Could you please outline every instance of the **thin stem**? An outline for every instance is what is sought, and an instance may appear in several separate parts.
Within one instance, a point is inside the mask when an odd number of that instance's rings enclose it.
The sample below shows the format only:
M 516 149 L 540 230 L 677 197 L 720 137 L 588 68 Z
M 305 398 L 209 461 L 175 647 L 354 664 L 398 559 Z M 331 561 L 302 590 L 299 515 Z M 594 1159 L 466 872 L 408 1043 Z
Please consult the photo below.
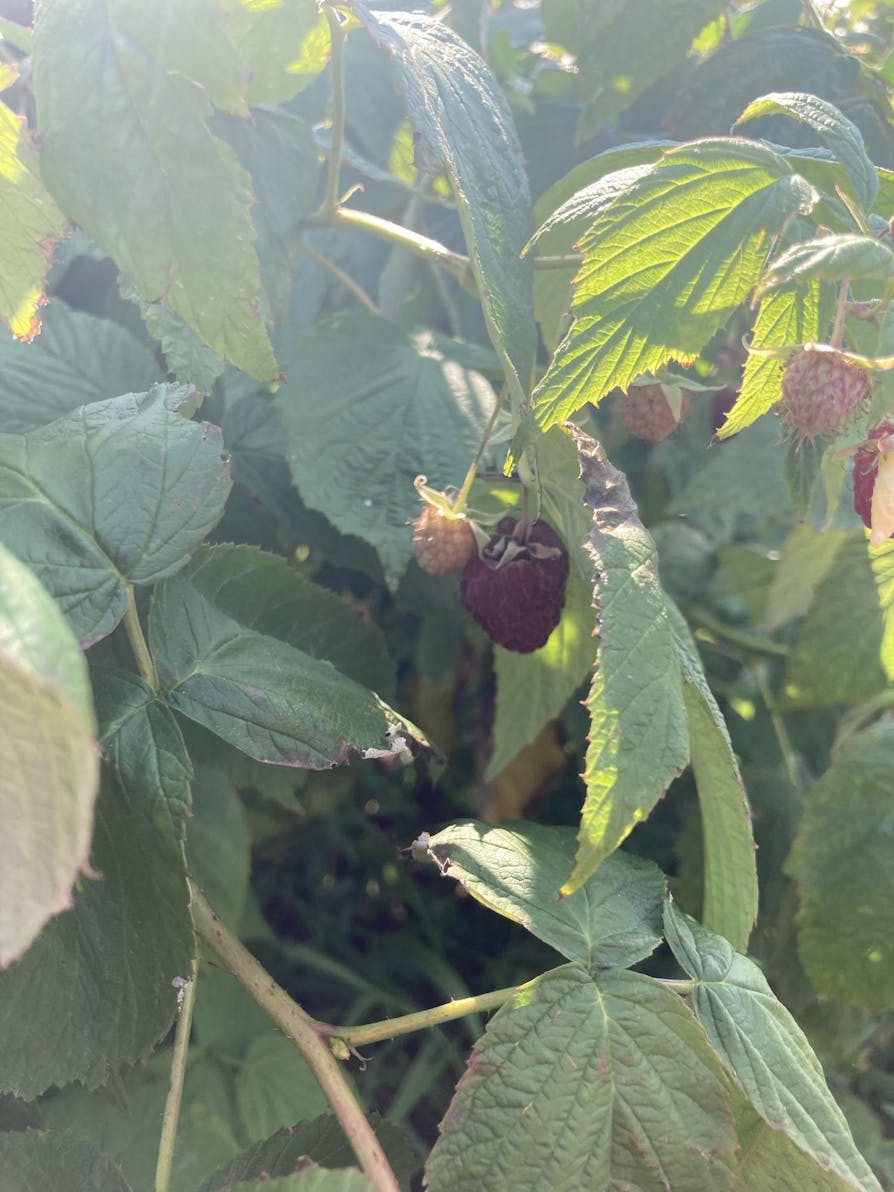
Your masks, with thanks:
M 579 253 L 574 254 L 542 255 L 531 258 L 533 268 L 546 270 L 555 269 L 578 268 L 583 260 L 583 255 Z
M 757 666 L 752 669 L 773 729 L 787 775 L 793 787 L 797 790 L 801 786 L 796 757 L 783 717 L 778 712 L 774 698 L 762 666 Z
M 195 885 L 190 882 L 193 923 L 200 938 L 214 950 L 225 966 L 253 998 L 259 1006 L 298 1047 L 317 1079 L 353 1149 L 362 1169 L 376 1192 L 399 1192 L 398 1182 L 373 1131 L 353 1093 L 339 1064 L 321 1033 L 320 1025 L 289 997 L 236 937 L 223 924 Z
M 482 457 L 508 393 L 508 389 L 505 385 L 501 390 L 485 428 L 475 456 L 468 470 L 459 494 L 453 506 L 454 511 L 458 513 L 463 512 Z
M 334 276 L 355 298 L 368 312 L 375 316 L 379 316 L 381 312 L 373 300 L 354 279 L 337 265 L 308 244 L 302 241 L 301 250 Z
M 345 124 L 344 45 L 346 34 L 337 10 L 325 4 L 324 9 L 330 29 L 331 51 L 330 55 L 333 103 L 333 123 L 328 165 L 327 188 L 322 211 L 332 216 L 338 208 L 339 194 L 340 166 Z
M 124 617 L 124 623 L 129 642 L 140 674 L 153 690 L 157 692 L 159 688 L 158 675 L 141 626 L 135 602 L 134 586 L 128 585 L 127 590 L 127 606 Z
M 478 995 L 455 1000 L 426 1010 L 358 1026 L 342 1026 L 326 1025 L 324 1034 L 337 1037 L 353 1048 L 382 1041 L 430 1027 L 437 1026 L 474 1013 L 485 1012 L 498 1008 L 510 999 L 518 990 L 517 985 Z
M 844 336 L 845 322 L 848 305 L 848 297 L 850 285 L 849 279 L 845 278 L 841 281 L 839 291 L 836 309 L 835 319 L 830 342 L 831 346 L 837 349 L 842 347 Z
M 198 966 L 198 953 L 193 960 L 189 977 L 182 987 L 182 995 L 174 1042 L 169 1088 L 165 1104 L 155 1177 L 155 1192 L 168 1192 L 181 1104 L 195 1000 Z
M 697 607 L 690 612 L 697 623 L 722 640 L 730 643 L 749 653 L 772 657 L 787 658 L 791 650 L 783 645 L 728 625 L 703 607 Z
M 441 266 L 450 272 L 467 288 L 476 285 L 468 257 L 454 252 L 439 242 L 387 220 L 369 213 L 349 208 L 340 207 L 331 212 L 310 217 L 307 222 L 311 224 L 325 223 L 353 227 L 366 231 L 398 247 L 405 248 L 422 258 Z

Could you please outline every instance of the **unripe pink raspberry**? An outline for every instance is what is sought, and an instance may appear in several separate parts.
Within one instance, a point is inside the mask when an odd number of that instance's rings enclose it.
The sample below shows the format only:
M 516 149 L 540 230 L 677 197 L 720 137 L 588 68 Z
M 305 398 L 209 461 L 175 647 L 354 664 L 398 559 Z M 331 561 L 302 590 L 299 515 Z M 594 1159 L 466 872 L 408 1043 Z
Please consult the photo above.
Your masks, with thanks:
M 812 440 L 817 437 L 834 435 L 844 427 L 865 401 L 869 392 L 869 379 L 865 370 L 847 360 L 841 353 L 826 348 L 806 347 L 792 354 L 788 361 L 782 383 L 783 394 L 779 406 L 779 417 L 794 430 L 799 440 Z

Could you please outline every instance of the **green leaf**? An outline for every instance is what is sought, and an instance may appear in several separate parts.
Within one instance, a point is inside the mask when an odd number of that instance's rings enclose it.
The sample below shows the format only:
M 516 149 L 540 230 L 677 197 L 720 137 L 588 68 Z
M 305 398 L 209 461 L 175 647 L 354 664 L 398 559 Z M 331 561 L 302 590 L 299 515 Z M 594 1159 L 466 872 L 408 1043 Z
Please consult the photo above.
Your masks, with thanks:
M 397 82 L 405 96 L 408 118 L 422 138 L 429 155 L 442 164 L 454 194 L 480 296 L 488 334 L 504 366 L 513 403 L 519 411 L 527 397 L 536 348 L 536 330 L 533 313 L 531 264 L 520 255 L 531 234 L 529 189 L 524 161 L 509 107 L 487 64 L 441 20 L 421 14 L 378 12 L 374 16 L 359 5 L 356 10 L 376 42 L 390 54 L 395 63 Z
M 3 1056 L 0 1088 L 30 1099 L 51 1086 L 81 1079 L 90 1089 L 106 1082 L 112 1069 L 144 1058 L 170 1027 L 176 1008 L 176 993 L 171 981 L 190 972 L 194 944 L 181 846 L 139 797 L 133 797 L 105 771 L 97 811 L 91 860 L 97 875 L 81 882 L 72 907 L 52 920 L 21 960 L 0 973 L 0 1052 Z
M 174 408 L 188 396 L 187 391 L 160 384 L 144 394 L 130 394 L 85 406 L 25 436 L 0 435 L 0 505 L 3 541 L 35 571 L 59 603 L 82 644 L 88 644 L 109 633 L 126 611 L 126 583 L 150 584 L 180 568 L 221 515 L 231 484 L 218 428 L 186 420 Z
M 160 345 L 168 369 L 181 384 L 192 386 L 201 394 L 210 393 L 216 380 L 222 375 L 227 366 L 225 361 L 215 352 L 204 345 L 199 337 L 183 319 L 170 310 L 163 300 L 150 303 L 142 301 L 137 288 L 123 279 L 119 284 L 124 297 L 138 304 L 148 332 Z
M 88 855 L 98 777 L 94 716 L 85 660 L 59 609 L 31 572 L 6 550 L 0 547 L 0 764 L 4 777 L 0 787 L 0 818 L 4 826 L 0 841 L 0 967 L 20 957 L 50 918 L 71 904 L 71 888 L 81 871 L 89 871 Z
M 29 1130 L 22 1132 L 8 1132 L 0 1134 L 0 1160 L 5 1192 L 34 1192 L 38 1189 L 64 1188 L 74 1192 L 129 1192 L 129 1187 L 118 1169 L 91 1144 L 68 1134 Z
M 558 716 L 592 669 L 596 653 L 594 635 L 594 614 L 589 588 L 572 571 L 568 580 L 565 603 L 560 621 L 544 646 L 530 654 L 522 654 L 496 647 L 494 662 L 497 683 L 496 706 L 493 734 L 493 750 L 485 777 L 487 782 L 499 774 L 518 752 L 535 739 L 546 723 Z
M 863 530 L 852 532 L 843 540 L 828 571 L 817 585 L 814 600 L 801 628 L 788 661 L 783 690 L 787 708 L 829 707 L 838 703 L 857 702 L 886 688 L 894 677 L 894 591 L 890 582 L 885 582 L 894 554 L 888 546 L 870 553 Z M 847 634 L 847 626 L 859 626 L 858 634 Z
M 330 50 L 330 39 L 328 22 L 313 0 L 289 0 L 285 3 L 248 3 L 244 0 L 224 0 L 227 31 L 238 46 L 249 77 L 247 97 L 252 105 L 282 103 L 292 98 L 311 84 L 326 65 Z
M 804 124 L 817 134 L 821 142 L 846 169 L 851 183 L 850 192 L 867 213 L 871 208 L 879 189 L 878 176 L 874 165 L 867 154 L 861 131 L 837 107 L 815 95 L 796 92 L 769 93 L 749 104 L 736 123 L 736 128 L 758 117 L 782 114 Z
M 252 192 L 249 178 L 228 146 L 213 136 L 206 125 L 214 103 L 228 111 L 249 114 L 243 97 L 248 73 L 226 34 L 217 0 L 202 0 L 186 9 L 174 0 L 147 7 L 138 0 L 82 0 L 74 7 L 65 0 L 49 0 L 36 15 L 33 58 L 34 82 L 42 141 L 41 167 L 45 183 L 67 216 L 78 222 L 133 281 L 147 303 L 163 299 L 211 348 L 252 376 L 271 381 L 279 373 L 258 308 L 261 280 L 251 221 Z
M 773 239 L 794 214 L 811 210 L 816 194 L 790 167 L 783 157 L 756 143 L 728 139 L 701 142 L 672 149 L 609 207 L 578 243 L 585 259 L 575 281 L 574 322 L 535 393 L 535 413 L 543 429 L 567 418 L 587 402 L 597 402 L 614 387 L 625 388 L 643 373 L 652 372 L 673 358 L 687 364 L 696 359 L 702 347 L 742 303 L 760 277 Z
M 227 585 L 239 576 L 234 566 L 217 567 L 215 547 L 201 551 L 187 568 L 154 589 L 149 622 L 150 645 L 168 704 L 259 761 L 309 768 L 326 768 L 346 762 L 351 749 L 373 758 L 400 753 L 403 741 L 395 715 L 371 692 L 341 674 L 331 664 L 250 627 L 237 599 L 233 610 L 228 606 Z
M 894 728 L 884 723 L 872 731 L 853 736 L 835 756 L 831 766 L 804 799 L 804 815 L 786 868 L 799 883 L 799 953 L 810 979 L 820 993 L 874 1009 L 888 1008 L 894 1000 L 894 955 L 888 923 L 894 891 L 894 875 L 889 864 L 894 835 L 891 813 L 890 781 L 894 757 Z
M 599 1189 L 731 1188 L 733 1133 L 721 1069 L 683 1000 L 644 975 L 621 971 L 605 971 L 596 982 L 576 964 L 551 971 L 525 986 L 490 1021 L 484 1036 L 474 1048 L 426 1166 L 426 1186 L 434 1192 L 476 1187 L 485 1192 Z
M 136 792 L 162 821 L 167 821 L 175 838 L 182 838 L 186 818 L 190 813 L 192 768 L 180 728 L 173 713 L 144 680 L 132 672 L 95 668 L 92 672 L 103 753 L 130 790 Z
M 855 1146 L 847 1122 L 828 1089 L 820 1063 L 795 1020 L 773 994 L 759 968 L 720 937 L 702 927 L 668 902 L 665 907 L 666 938 L 678 962 L 695 981 L 691 996 L 694 1009 L 707 1034 L 710 1043 L 760 1116 L 774 1129 L 783 1131 L 824 1169 L 836 1173 L 853 1187 L 881 1192 L 877 1181 Z
M 574 835 L 571 829 L 526 823 L 503 829 L 470 822 L 449 827 L 431 838 L 427 848 L 444 872 L 461 883 L 478 902 L 520 924 L 564 956 L 590 967 L 628 967 L 649 955 L 660 942 L 660 910 L 665 888 L 664 877 L 653 863 L 619 852 L 607 858 L 596 873 L 572 894 L 559 900 L 559 890 L 574 860 Z
M 827 444 L 820 440 L 806 440 L 802 442 L 791 440 L 788 445 L 785 462 L 785 476 L 792 504 L 800 517 L 805 519 L 811 506 L 817 478 L 820 474 Z
M 23 434 L 43 426 L 78 407 L 126 393 L 143 392 L 164 377 L 151 353 L 129 332 L 115 322 L 70 309 L 60 300 L 53 299 L 43 311 L 41 335 L 31 344 L 22 344 L 7 336 L 0 336 L 0 368 L 3 377 L 0 428 L 5 433 Z
M 275 1177 L 271 1179 L 264 1175 L 256 1180 L 232 1186 L 234 1192 L 374 1192 L 373 1186 L 364 1174 L 356 1169 L 331 1170 L 310 1168 L 298 1174 Z
M 257 247 L 268 319 L 282 319 L 289 307 L 293 280 L 300 254 L 300 234 L 302 222 L 316 200 L 319 171 L 318 151 L 310 125 L 299 117 L 277 108 L 254 107 L 249 122 L 236 116 L 218 115 L 212 123 L 213 130 L 231 145 L 243 166 L 250 174 L 257 201 L 252 208 L 252 217 L 257 236 Z M 325 20 L 316 10 L 316 4 L 308 3 L 315 20 Z M 293 15 L 293 9 L 281 9 L 277 11 Z
M 579 432 L 576 437 L 586 491 L 584 502 L 593 511 L 589 545 L 594 600 L 598 613 L 598 651 L 596 667 L 586 704 L 591 718 L 584 775 L 586 790 L 574 870 L 562 888 L 566 895 L 578 888 L 646 815 L 689 760 L 687 722 L 673 632 L 657 571 L 657 552 L 640 519 L 624 476 L 607 461 L 597 443 Z
M 293 1043 L 279 1033 L 269 1033 L 254 1040 L 245 1055 L 236 1078 L 236 1095 L 240 1115 L 250 1141 L 261 1141 L 281 1128 L 315 1118 L 327 1109 L 327 1101 L 307 1063 Z
M 823 299 L 820 284 L 812 283 L 804 289 L 796 287 L 774 291 L 764 296 L 756 319 L 740 395 L 716 436 L 722 440 L 742 430 L 771 408 L 781 398 L 784 363 L 782 357 L 761 353 L 763 349 L 813 342 L 821 338 L 825 322 L 831 316 L 831 299 L 828 295 Z
M 294 481 L 306 503 L 322 512 L 342 533 L 358 535 L 376 548 L 390 584 L 395 584 L 412 556 L 412 535 L 407 521 L 418 514 L 419 504 L 412 480 L 424 470 L 432 487 L 460 486 L 494 404 L 494 392 L 484 378 L 455 364 L 423 337 L 413 340 L 390 323 L 364 315 L 338 317 L 308 329 L 296 342 L 289 367 L 293 379 L 277 393 Z M 345 450 L 346 429 L 350 431 L 351 449 Z
M 4 246 L 3 276 L 0 280 L 0 317 L 16 338 L 30 342 L 41 329 L 40 309 L 54 245 L 65 229 L 65 217 L 56 205 L 41 180 L 37 154 L 28 142 L 26 123 L 23 117 L 15 115 L 5 104 L 0 103 L 0 238 Z M 15 76 L 15 68 L 5 63 L 0 69 L 0 78 L 5 78 L 7 86 Z
M 772 1189 L 776 1192 L 842 1192 L 852 1185 L 831 1172 L 824 1171 L 802 1151 L 798 1149 L 786 1134 L 769 1126 L 744 1100 L 737 1113 L 737 1134 L 739 1142 L 737 1187 L 743 1189 Z
M 844 279 L 853 279 L 857 281 L 889 281 L 894 275 L 894 255 L 889 246 L 870 236 L 855 234 L 839 234 L 822 236 L 795 244 L 773 260 L 765 272 L 760 284 L 763 290 L 774 290 L 790 284 L 802 285 L 811 281 L 838 281 Z
M 803 524 L 795 527 L 784 543 L 770 582 L 766 607 L 762 620 L 763 628 L 771 632 L 793 619 L 806 615 L 814 599 L 817 587 L 832 567 L 836 553 L 845 539 L 845 532 L 836 530 L 817 531 L 808 525 Z
M 691 760 L 697 786 L 702 827 L 704 859 L 703 890 L 703 919 L 706 926 L 729 939 L 735 947 L 745 951 L 758 911 L 758 883 L 750 807 L 726 723 L 705 677 L 697 651 L 682 616 L 672 607 L 672 619 L 683 678 L 683 694 L 688 719 Z
M 330 1113 L 307 1122 L 299 1122 L 290 1129 L 278 1131 L 269 1138 L 252 1146 L 208 1179 L 198 1192 L 226 1192 L 248 1180 L 282 1176 L 294 1172 L 302 1159 L 308 1158 L 326 1168 L 339 1168 L 355 1160 L 353 1152 L 335 1116 Z M 371 1123 L 391 1165 L 400 1182 L 401 1189 L 409 1189 L 411 1178 L 419 1164 L 414 1152 L 410 1150 L 404 1132 L 386 1120 L 378 1120 L 374 1114 Z

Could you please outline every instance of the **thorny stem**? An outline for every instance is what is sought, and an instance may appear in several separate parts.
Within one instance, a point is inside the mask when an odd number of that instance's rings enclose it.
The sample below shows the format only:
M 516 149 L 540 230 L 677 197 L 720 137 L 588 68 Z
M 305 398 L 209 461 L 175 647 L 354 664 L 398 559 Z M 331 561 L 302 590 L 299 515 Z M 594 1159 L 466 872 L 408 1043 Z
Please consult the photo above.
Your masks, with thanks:
M 484 429 L 483 435 L 475 456 L 468 470 L 460 491 L 453 506 L 454 512 L 459 513 L 463 512 L 482 457 L 508 393 L 508 388 L 504 385 L 498 396 L 489 419 Z
M 140 674 L 155 693 L 159 690 L 159 682 L 157 672 L 142 629 L 136 607 L 134 589 L 132 585 L 127 586 L 127 606 L 124 617 L 124 623 L 129 642 Z
M 197 982 L 198 953 L 193 961 L 189 977 L 182 986 L 182 996 L 175 1035 L 168 1093 L 165 1104 L 155 1177 L 155 1192 L 168 1192 L 169 1186 L 187 1061 Z
M 848 307 L 848 297 L 850 286 L 849 278 L 841 280 L 836 309 L 835 319 L 830 342 L 832 347 L 838 349 L 842 348 L 844 337 L 845 323 Z
M 345 1026 L 325 1025 L 324 1034 L 333 1036 L 353 1047 L 359 1047 L 442 1024 L 475 1013 L 486 1012 L 500 1007 L 514 996 L 519 987 L 513 986 L 478 995 L 455 1000 L 429 1009 L 359 1026 Z
M 219 957 L 225 966 L 253 998 L 259 1006 L 300 1050 L 327 1098 L 363 1170 L 376 1192 L 399 1192 L 398 1182 L 362 1109 L 355 1097 L 337 1060 L 330 1049 L 319 1024 L 292 1000 L 243 945 L 222 923 L 195 884 L 190 882 L 191 907 L 194 926 L 198 935 Z
M 340 169 L 345 124 L 344 45 L 346 34 L 341 20 L 337 11 L 329 5 L 324 5 L 331 36 L 331 59 L 333 110 L 333 120 L 331 141 L 328 165 L 327 188 L 322 210 L 328 215 L 334 215 L 338 209 Z
M 359 284 L 348 274 L 337 265 L 308 244 L 302 241 L 301 250 L 322 267 L 331 273 L 355 298 L 369 313 L 375 316 L 381 315 L 379 309 L 373 300 Z

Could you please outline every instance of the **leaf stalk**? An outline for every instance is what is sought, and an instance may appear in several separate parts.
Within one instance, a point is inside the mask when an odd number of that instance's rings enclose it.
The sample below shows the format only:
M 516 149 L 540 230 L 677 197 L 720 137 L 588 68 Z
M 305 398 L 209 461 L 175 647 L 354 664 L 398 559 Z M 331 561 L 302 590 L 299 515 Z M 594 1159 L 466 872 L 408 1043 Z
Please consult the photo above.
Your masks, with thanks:
M 182 987 L 182 999 L 175 1034 L 169 1088 L 165 1104 L 155 1176 L 155 1192 L 169 1192 L 172 1165 L 186 1070 L 190 1036 L 194 1009 L 198 969 L 198 952 L 193 960 L 189 977 Z
M 127 586 L 127 606 L 124 617 L 124 623 L 129 642 L 140 674 L 155 693 L 159 691 L 159 682 L 156 668 L 147 644 L 142 628 L 136 606 L 134 589 L 132 585 Z

